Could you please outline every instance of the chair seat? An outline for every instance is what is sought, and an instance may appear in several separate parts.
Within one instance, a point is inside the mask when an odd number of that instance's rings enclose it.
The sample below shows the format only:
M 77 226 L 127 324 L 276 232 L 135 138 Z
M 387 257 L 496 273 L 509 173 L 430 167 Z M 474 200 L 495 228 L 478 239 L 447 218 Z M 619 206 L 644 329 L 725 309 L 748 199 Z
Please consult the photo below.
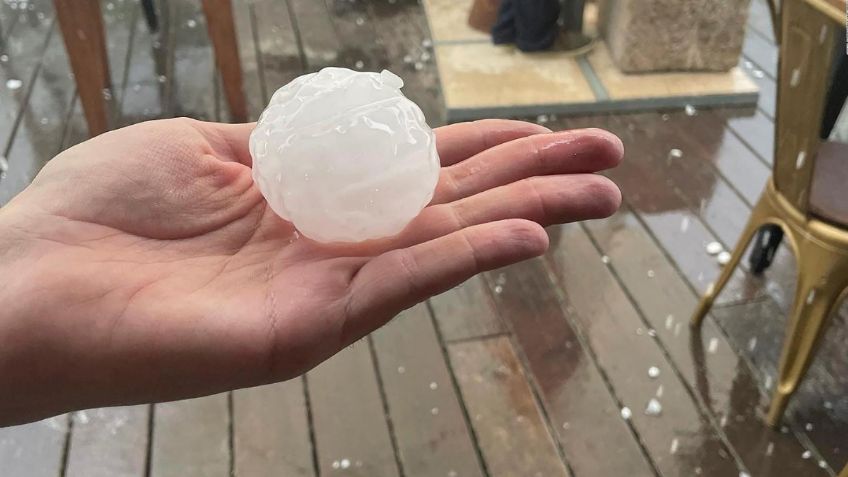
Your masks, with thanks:
M 816 159 L 809 203 L 811 212 L 818 217 L 829 222 L 848 227 L 848 144 L 836 142 L 822 142 Z

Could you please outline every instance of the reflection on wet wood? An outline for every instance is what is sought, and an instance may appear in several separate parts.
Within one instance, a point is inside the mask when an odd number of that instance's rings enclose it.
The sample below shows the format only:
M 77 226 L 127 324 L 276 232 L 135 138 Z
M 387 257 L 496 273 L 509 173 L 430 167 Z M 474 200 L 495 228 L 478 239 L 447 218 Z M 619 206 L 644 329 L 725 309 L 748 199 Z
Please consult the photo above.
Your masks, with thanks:
M 426 304 L 420 304 L 403 313 L 373 335 L 372 340 L 377 359 L 389 417 L 391 421 L 401 463 L 405 475 L 446 475 L 479 476 L 483 474 L 465 417 Z
M 551 248 L 546 257 L 557 276 L 560 286 L 566 286 L 564 306 L 573 311 L 570 315 L 584 336 L 599 366 L 605 373 L 623 404 L 633 411 L 631 422 L 658 469 L 665 475 L 692 475 L 702 472 L 708 475 L 731 475 L 739 471 L 723 440 L 723 436 L 692 399 L 662 352 L 657 346 L 634 306 L 616 282 L 586 234 L 579 226 L 562 226 L 557 245 Z M 667 280 L 655 271 L 646 274 L 643 280 Z M 657 368 L 659 375 L 653 378 L 649 376 L 651 366 Z M 659 406 L 652 415 L 649 408 L 652 402 Z
M 496 337 L 488 339 L 449 344 L 450 358 L 484 458 L 491 475 L 526 475 L 565 476 L 569 475 L 558 455 L 553 440 L 546 426 L 508 337 Z
M 706 320 L 699 333 L 693 334 L 688 325 L 689 318 L 697 303 L 697 297 L 675 271 L 665 255 L 631 213 L 625 212 L 609 220 L 592 222 L 587 228 L 600 249 L 609 259 L 609 265 L 619 281 L 628 291 L 634 303 L 657 334 L 657 339 L 673 361 L 689 389 L 696 394 L 714 422 L 718 422 L 747 469 L 754 475 L 825 475 L 815 462 L 798 458 L 805 450 L 794 435 L 774 432 L 764 425 L 762 410 L 767 401 L 758 388 L 758 381 L 745 361 L 732 350 L 750 346 L 750 342 L 729 344 L 724 334 L 712 320 Z M 645 280 L 645 270 L 654 270 L 655 279 Z M 755 346 L 769 346 L 754 341 Z
M 608 384 L 587 353 L 561 307 L 554 289 L 540 259 L 485 274 L 494 296 L 497 310 L 513 331 L 515 341 L 527 364 L 527 369 L 536 385 L 545 410 L 551 421 L 551 426 L 575 475 L 620 475 L 643 476 L 653 475 L 653 469 L 644 455 L 636 438 L 621 415 L 619 404 L 608 388 Z M 552 234 L 552 243 L 558 242 L 556 234 Z
M 815 355 L 813 364 L 790 402 L 790 412 L 787 424 L 797 432 L 806 434 L 836 471 L 841 467 L 841 463 L 848 460 L 848 446 L 846 438 L 848 426 L 848 400 L 844 391 L 848 385 L 848 363 L 843 359 L 848 330 L 845 317 L 848 307 L 843 307 L 842 313 L 831 317 L 832 322 L 822 338 L 823 342 Z M 713 314 L 726 330 L 738 349 L 743 349 L 761 375 L 771 382 L 776 373 L 777 365 L 784 335 L 787 313 L 768 300 L 714 309 Z

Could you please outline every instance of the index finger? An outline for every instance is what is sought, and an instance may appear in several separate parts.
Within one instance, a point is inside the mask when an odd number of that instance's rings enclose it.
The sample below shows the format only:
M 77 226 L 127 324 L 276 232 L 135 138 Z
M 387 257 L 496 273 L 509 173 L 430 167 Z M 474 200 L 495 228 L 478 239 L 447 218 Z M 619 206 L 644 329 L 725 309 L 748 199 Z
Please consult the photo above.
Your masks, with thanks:
M 463 161 L 483 151 L 500 144 L 531 135 L 550 133 L 550 129 L 539 125 L 523 121 L 494 119 L 487 119 L 470 122 L 453 124 L 435 129 L 437 149 L 440 157 L 442 166 L 449 166 Z

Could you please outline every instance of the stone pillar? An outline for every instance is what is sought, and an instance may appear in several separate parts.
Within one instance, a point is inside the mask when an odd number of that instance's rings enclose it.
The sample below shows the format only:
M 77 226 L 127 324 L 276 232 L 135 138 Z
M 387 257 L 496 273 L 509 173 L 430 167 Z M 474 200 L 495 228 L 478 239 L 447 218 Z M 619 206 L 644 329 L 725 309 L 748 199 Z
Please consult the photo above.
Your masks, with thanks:
M 600 0 L 600 21 L 602 32 L 614 61 L 622 71 L 631 73 L 665 71 L 726 71 L 737 65 L 742 47 L 750 0 Z

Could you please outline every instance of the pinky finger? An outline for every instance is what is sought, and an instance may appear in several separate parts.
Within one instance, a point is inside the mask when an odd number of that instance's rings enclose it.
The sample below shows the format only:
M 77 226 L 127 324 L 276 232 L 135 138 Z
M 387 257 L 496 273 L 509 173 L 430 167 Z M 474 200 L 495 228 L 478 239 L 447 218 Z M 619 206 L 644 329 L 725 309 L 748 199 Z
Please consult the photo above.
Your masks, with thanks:
M 548 248 L 548 236 L 538 223 L 521 219 L 510 219 L 472 226 L 435 239 L 406 248 L 393 250 L 374 258 L 361 269 L 351 284 L 351 292 L 345 334 L 350 342 L 376 329 L 398 313 L 430 297 L 453 288 L 478 273 L 498 268 L 541 255 Z

